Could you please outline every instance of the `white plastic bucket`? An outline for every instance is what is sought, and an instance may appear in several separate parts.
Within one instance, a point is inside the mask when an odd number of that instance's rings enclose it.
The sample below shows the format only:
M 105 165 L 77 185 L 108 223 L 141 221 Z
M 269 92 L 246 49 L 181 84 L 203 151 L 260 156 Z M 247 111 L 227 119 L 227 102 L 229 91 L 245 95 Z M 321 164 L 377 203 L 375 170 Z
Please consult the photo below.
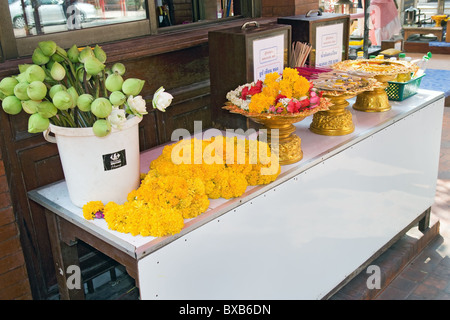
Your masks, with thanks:
M 142 118 L 136 116 L 126 121 L 121 130 L 113 128 L 111 133 L 105 137 L 96 137 L 91 128 L 70 128 L 51 125 L 48 130 L 44 132 L 44 136 L 47 141 L 57 144 L 58 149 L 70 198 L 74 205 L 81 207 L 90 201 L 101 201 L 105 204 L 111 201 L 120 204 L 125 203 L 129 192 L 139 187 L 140 181 L 140 161 L 138 125 Z M 50 135 L 51 131 L 55 136 Z

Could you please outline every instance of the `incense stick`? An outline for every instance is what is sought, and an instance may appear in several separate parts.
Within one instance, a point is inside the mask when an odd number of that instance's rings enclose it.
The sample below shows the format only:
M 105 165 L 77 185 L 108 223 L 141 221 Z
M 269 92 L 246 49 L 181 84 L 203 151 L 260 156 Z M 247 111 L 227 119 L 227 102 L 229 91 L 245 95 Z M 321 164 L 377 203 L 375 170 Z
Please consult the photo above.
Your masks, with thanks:
M 291 55 L 289 65 L 292 67 L 302 67 L 304 66 L 307 59 L 312 48 L 313 47 L 309 44 L 296 41 L 292 43 L 291 51 Z

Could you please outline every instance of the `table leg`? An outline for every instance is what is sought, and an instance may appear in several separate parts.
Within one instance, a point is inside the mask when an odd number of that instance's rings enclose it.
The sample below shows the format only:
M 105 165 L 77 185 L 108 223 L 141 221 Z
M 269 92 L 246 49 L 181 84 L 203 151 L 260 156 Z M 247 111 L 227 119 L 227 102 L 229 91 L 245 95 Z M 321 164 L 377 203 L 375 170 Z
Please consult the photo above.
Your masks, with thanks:
M 423 218 L 419 221 L 418 228 L 421 232 L 425 231 L 428 227 L 429 229 L 430 217 L 431 211 L 431 207 L 430 207 L 426 210 L 425 210 Z
M 68 244 L 61 240 L 60 235 L 59 222 L 59 218 L 57 215 L 46 209 L 45 211 L 51 246 L 59 290 L 61 300 L 84 300 L 85 298 L 83 281 L 81 277 L 81 270 L 79 264 L 78 252 L 76 242 Z

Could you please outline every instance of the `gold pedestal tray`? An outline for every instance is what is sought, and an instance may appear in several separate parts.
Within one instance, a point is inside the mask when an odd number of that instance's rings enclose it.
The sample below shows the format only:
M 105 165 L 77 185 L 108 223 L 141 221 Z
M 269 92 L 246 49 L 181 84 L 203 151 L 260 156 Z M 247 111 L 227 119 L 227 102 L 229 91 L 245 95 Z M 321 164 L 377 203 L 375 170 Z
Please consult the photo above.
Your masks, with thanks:
M 323 97 L 329 98 L 332 104 L 329 108 L 329 110 L 317 112 L 313 115 L 313 119 L 310 128 L 311 131 L 317 134 L 332 136 L 345 135 L 353 132 L 355 128 L 352 119 L 352 115 L 350 111 L 345 108 L 350 104 L 347 100 L 354 97 L 358 93 L 345 93 L 338 95 L 331 95 L 324 93 Z
M 303 158 L 303 152 L 301 148 L 301 139 L 294 132 L 297 130 L 293 124 L 301 121 L 307 117 L 314 114 L 319 111 L 327 110 L 330 104 L 329 100 L 325 99 L 321 99 L 320 106 L 313 109 L 304 111 L 300 113 L 290 114 L 276 114 L 264 113 L 258 114 L 254 113 L 250 113 L 232 104 L 226 104 L 223 108 L 230 111 L 232 113 L 240 114 L 249 118 L 254 122 L 262 124 L 267 131 L 268 142 L 271 148 L 271 152 L 278 153 L 279 161 L 280 165 L 286 165 L 298 162 Z
M 356 110 L 368 112 L 384 112 L 390 110 L 391 108 L 387 94 L 385 90 L 388 86 L 388 81 L 391 81 L 395 79 L 397 75 L 378 75 L 374 77 L 381 84 L 375 88 L 371 91 L 365 91 L 358 94 L 355 102 L 352 107 Z
M 363 73 L 376 79 L 380 84 L 371 91 L 365 91 L 358 94 L 353 108 L 356 110 L 368 112 L 382 112 L 390 110 L 391 108 L 385 88 L 388 86 L 388 81 L 394 80 L 398 74 L 401 74 L 411 72 L 415 72 L 418 68 L 417 66 L 411 63 L 403 61 L 394 61 L 378 59 L 362 59 L 360 60 L 347 60 L 339 62 L 332 66 L 333 69 L 343 71 L 351 71 Z

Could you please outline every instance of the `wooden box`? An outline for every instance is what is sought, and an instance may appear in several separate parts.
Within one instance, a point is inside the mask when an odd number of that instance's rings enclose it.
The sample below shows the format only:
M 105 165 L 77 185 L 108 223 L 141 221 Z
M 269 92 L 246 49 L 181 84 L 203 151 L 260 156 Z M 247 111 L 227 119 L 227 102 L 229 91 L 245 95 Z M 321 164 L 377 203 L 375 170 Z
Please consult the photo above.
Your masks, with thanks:
M 255 126 L 243 116 L 230 113 L 222 108 L 227 101 L 226 94 L 241 85 L 257 80 L 266 73 L 277 70 L 281 73 L 283 68 L 288 66 L 288 61 L 291 38 L 291 26 L 281 25 L 276 23 L 262 24 L 252 21 L 241 26 L 208 32 L 211 97 L 212 119 L 214 127 L 225 129 L 234 129 L 238 128 L 247 129 Z M 274 60 L 260 61 L 260 52 L 273 54 Z M 261 51 L 261 44 L 265 46 Z M 275 64 L 279 66 L 274 68 Z
M 336 62 L 348 59 L 350 20 L 350 15 L 346 14 L 323 13 L 317 10 L 312 10 L 305 15 L 301 15 L 277 18 L 277 23 L 292 26 L 292 42 L 298 41 L 304 43 L 309 43 L 313 46 L 306 63 L 310 66 L 317 67 L 330 65 Z

